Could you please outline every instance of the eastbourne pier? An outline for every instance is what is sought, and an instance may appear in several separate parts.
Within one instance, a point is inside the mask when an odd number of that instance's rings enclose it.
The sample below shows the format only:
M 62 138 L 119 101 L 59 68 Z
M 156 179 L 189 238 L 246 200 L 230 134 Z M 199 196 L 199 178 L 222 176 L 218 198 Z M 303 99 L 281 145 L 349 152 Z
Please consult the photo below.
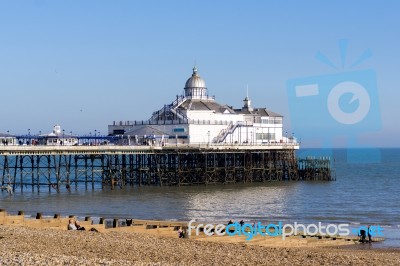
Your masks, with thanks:
M 35 191 L 47 190 L 59 192 L 79 188 L 91 189 L 149 185 L 168 186 L 226 184 L 277 181 L 327 181 L 336 180 L 329 158 L 296 158 L 296 151 L 301 147 L 294 135 L 283 131 L 283 116 L 266 108 L 254 108 L 248 95 L 243 99 L 243 107 L 239 108 L 217 102 L 214 96 L 209 96 L 205 82 L 198 73 L 196 66 L 190 78 L 186 81 L 183 94 L 177 95 L 171 103 L 165 104 L 159 109 L 153 112 L 149 119 L 140 121 L 115 121 L 108 126 L 107 136 L 92 135 L 84 136 L 75 136 L 62 130 L 59 125 L 55 125 L 52 132 L 47 134 L 13 136 L 8 132 L 0 135 L 0 188 L 11 193 L 28 189 Z

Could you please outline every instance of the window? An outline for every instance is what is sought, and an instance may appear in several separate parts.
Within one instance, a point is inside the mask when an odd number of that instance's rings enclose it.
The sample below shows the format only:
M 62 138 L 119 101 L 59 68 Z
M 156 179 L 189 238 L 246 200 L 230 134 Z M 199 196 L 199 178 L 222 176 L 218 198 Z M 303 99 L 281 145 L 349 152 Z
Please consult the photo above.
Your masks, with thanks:
M 262 124 L 282 124 L 282 118 L 280 117 L 268 117 L 266 118 L 262 118 L 261 121 Z
M 269 118 L 262 118 L 261 121 L 262 124 L 269 124 Z
M 256 133 L 256 140 L 275 140 L 275 133 Z

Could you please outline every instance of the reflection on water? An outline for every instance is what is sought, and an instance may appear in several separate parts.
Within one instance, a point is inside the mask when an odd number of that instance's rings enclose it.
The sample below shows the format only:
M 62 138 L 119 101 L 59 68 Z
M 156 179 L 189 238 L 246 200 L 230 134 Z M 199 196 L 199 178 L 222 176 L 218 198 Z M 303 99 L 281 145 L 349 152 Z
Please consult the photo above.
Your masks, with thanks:
M 264 184 L 250 184 L 184 187 L 129 187 L 122 190 L 82 191 L 65 192 L 60 194 L 52 193 L 33 193 L 15 194 L 11 196 L 2 193 L 2 204 L 8 211 L 15 212 L 19 210 L 24 210 L 26 214 L 34 214 L 39 211 L 49 215 L 56 213 L 69 214 L 111 217 L 130 217 L 148 219 L 167 219 L 188 220 L 193 219 L 213 221 L 223 221 L 230 219 L 242 218 L 247 220 L 260 219 L 264 220 L 268 217 L 286 217 L 288 199 L 293 195 L 297 194 L 299 188 L 297 183 L 266 183 Z
M 295 193 L 296 187 L 294 184 L 278 184 L 277 183 L 261 186 L 242 186 L 238 189 L 237 186 L 228 186 L 220 189 L 210 188 L 200 193 L 191 193 L 188 199 L 188 209 L 185 211 L 187 219 L 209 220 L 226 221 L 232 218 L 238 219 L 243 218 L 247 220 L 266 220 L 271 213 L 275 217 L 284 216 L 286 209 L 286 200 L 290 194 Z

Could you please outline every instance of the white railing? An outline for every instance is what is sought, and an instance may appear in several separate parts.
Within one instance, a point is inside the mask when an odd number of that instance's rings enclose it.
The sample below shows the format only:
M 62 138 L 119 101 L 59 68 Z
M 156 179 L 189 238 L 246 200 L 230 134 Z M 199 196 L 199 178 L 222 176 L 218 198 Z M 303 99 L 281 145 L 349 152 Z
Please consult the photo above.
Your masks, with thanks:
M 224 141 L 229 134 L 233 134 L 237 127 L 244 126 L 245 124 L 245 122 L 241 121 L 239 121 L 234 124 L 231 122 L 228 128 L 226 129 L 221 130 L 220 134 L 215 138 L 215 142 L 218 143 L 220 143 Z
M 170 111 L 180 119 L 186 120 L 187 118 L 187 116 L 182 113 L 182 112 L 175 108 L 171 108 Z
M 170 106 L 166 105 L 164 107 L 157 111 L 153 112 L 152 117 L 149 119 L 152 121 L 157 120 L 160 114 L 161 114 L 170 109 Z
M 169 111 L 173 113 L 174 115 L 180 119 L 187 119 L 186 115 L 185 115 L 177 109 L 186 99 L 186 97 L 182 95 L 181 95 L 169 105 L 165 105 L 164 107 L 157 111 L 153 112 L 152 117 L 148 120 L 152 121 L 156 121 L 160 115 Z
M 176 108 L 180 106 L 186 99 L 186 97 L 182 95 L 178 97 L 179 98 L 175 100 L 172 104 L 172 108 Z
M 44 154 L 106 154 L 130 153 L 143 152 L 155 150 L 190 149 L 198 149 L 223 150 L 230 150 L 234 149 L 245 150 L 268 149 L 299 149 L 299 143 L 265 143 L 261 144 L 251 143 L 242 143 L 238 144 L 230 143 L 208 143 L 200 142 L 202 143 L 181 144 L 171 143 L 163 144 L 157 143 L 153 145 L 112 145 L 90 146 L 47 146 L 43 145 L 32 146 L 34 145 L 26 146 L 19 145 L 15 146 L 0 146 L 0 155 L 10 155 L 29 154 L 33 155 Z
M 180 97 L 173 102 L 171 107 L 170 110 L 173 113 L 178 117 L 181 119 L 187 119 L 187 116 L 184 114 L 178 109 L 177 109 L 182 103 L 186 101 L 186 97 L 182 95 Z

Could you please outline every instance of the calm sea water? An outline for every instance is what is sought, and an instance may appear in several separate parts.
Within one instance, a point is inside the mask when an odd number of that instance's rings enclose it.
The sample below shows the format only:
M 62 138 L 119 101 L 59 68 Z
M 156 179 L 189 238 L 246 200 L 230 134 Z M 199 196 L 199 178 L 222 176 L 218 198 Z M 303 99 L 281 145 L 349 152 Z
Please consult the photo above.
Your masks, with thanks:
M 310 223 L 349 223 L 355 226 L 372 224 L 384 226 L 384 235 L 388 240 L 382 245 L 400 247 L 400 149 L 380 149 L 372 162 L 367 161 L 355 162 L 345 149 L 336 149 L 331 152 L 335 160 L 337 182 L 281 182 L 208 186 L 178 187 L 130 187 L 123 189 L 86 191 L 82 189 L 58 194 L 54 192 L 16 193 L 10 197 L 6 192 L 0 193 L 0 207 L 11 213 L 24 210 L 29 216 L 41 211 L 45 216 L 55 214 L 99 217 L 120 218 L 189 220 L 194 219 L 211 222 L 226 222 L 230 219 L 235 220 L 276 222 L 281 221 L 291 223 L 297 222 Z M 369 156 L 370 150 L 353 150 L 360 158 Z M 303 150 L 309 154 L 320 154 L 320 150 Z

